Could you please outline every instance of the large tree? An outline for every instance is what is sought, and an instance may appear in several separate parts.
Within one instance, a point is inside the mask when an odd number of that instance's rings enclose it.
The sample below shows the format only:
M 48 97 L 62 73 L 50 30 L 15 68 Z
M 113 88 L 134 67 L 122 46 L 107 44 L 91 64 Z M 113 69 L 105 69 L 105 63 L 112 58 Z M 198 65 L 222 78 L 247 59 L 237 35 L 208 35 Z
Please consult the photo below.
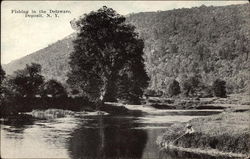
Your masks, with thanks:
M 110 8 L 105 6 L 94 12 L 93 11 L 77 20 L 74 24 L 78 32 L 76 38 L 73 42 L 74 50 L 71 54 L 69 63 L 72 71 L 68 75 L 68 82 L 71 86 L 80 88 L 84 94 L 88 96 L 91 100 L 105 102 L 103 101 L 111 100 L 110 96 L 115 97 L 119 88 L 125 82 L 121 82 L 121 80 L 128 80 L 133 84 L 141 82 L 141 83 L 137 85 L 138 89 L 143 89 L 147 87 L 148 78 L 144 68 L 143 50 L 144 46 L 143 40 L 139 39 L 134 26 L 125 23 L 125 17 L 120 15 Z M 121 78 L 130 72 L 132 75 L 125 79 Z M 143 94 L 140 92 L 139 96 Z
M 144 89 L 141 88 L 146 88 L 146 87 L 148 84 L 149 79 L 144 69 L 144 64 L 137 61 L 137 60 L 141 58 L 134 58 L 134 60 L 133 60 L 123 68 L 124 69 L 120 71 L 119 74 L 120 75 L 116 82 L 117 87 L 116 91 L 116 97 L 121 100 L 125 100 L 127 102 L 134 104 L 139 104 L 140 102 L 139 98 L 143 95 Z

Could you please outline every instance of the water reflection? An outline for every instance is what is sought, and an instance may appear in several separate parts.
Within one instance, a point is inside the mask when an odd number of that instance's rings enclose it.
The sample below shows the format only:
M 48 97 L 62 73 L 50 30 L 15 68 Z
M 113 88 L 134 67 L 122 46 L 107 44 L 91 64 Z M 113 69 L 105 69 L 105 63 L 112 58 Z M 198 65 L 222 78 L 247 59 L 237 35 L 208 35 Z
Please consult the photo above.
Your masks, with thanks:
M 37 119 L 28 115 L 20 115 L 6 119 L 1 124 L 1 144 L 5 146 L 1 146 L 2 157 L 11 158 L 70 158 L 74 159 L 87 158 L 138 158 L 181 159 L 214 159 L 214 157 L 203 155 L 198 155 L 170 150 L 160 151 L 156 144 L 156 138 L 164 132 L 165 128 L 176 122 L 184 122 L 201 115 L 201 112 L 193 112 L 193 114 L 189 115 L 185 112 L 165 112 L 165 115 L 161 114 L 156 115 L 128 116 L 75 116 L 52 119 Z M 226 159 L 221 157 L 216 157 L 216 159 Z
M 91 125 L 96 125 L 97 121 L 99 124 L 98 128 L 91 127 L 87 128 L 84 124 L 78 129 L 77 129 L 72 133 L 72 137 L 69 142 L 68 146 L 71 158 L 75 158 L 76 159 L 89 157 L 92 158 L 141 158 L 144 150 L 144 148 L 147 142 L 147 135 L 146 131 L 141 130 L 131 129 L 131 126 L 139 125 L 139 123 L 135 124 L 132 119 L 128 118 L 122 119 L 122 118 L 115 120 L 109 117 L 100 117 L 96 120 L 94 120 L 88 124 Z
M 2 124 L 5 125 L 6 125 L 16 128 L 20 128 L 24 129 L 27 127 L 25 126 L 32 125 L 33 125 L 35 118 L 31 118 L 33 117 L 31 115 L 21 114 L 22 115 L 15 116 L 11 116 L 2 120 Z
M 6 125 L 2 129 L 9 133 L 6 134 L 7 139 L 8 138 L 12 138 L 17 140 L 18 139 L 23 139 L 23 136 L 24 130 L 28 128 L 33 125 L 34 121 L 34 117 L 33 119 L 30 115 L 21 115 L 17 116 L 11 116 L 7 118 L 2 121 L 1 122 L 2 125 Z M 11 135 L 14 134 L 16 135 Z

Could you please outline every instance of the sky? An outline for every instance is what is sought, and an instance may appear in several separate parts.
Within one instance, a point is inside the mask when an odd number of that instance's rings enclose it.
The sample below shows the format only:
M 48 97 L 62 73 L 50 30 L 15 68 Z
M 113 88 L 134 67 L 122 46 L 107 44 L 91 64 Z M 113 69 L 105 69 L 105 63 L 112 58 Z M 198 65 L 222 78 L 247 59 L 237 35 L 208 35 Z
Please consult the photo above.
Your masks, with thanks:
M 1 4 L 1 63 L 5 64 L 39 50 L 67 36 L 74 32 L 70 24 L 71 20 L 91 11 L 96 10 L 104 6 L 110 7 L 117 11 L 119 14 L 126 15 L 132 13 L 145 12 L 149 11 L 170 10 L 178 8 L 189 8 L 203 5 L 210 6 L 218 6 L 248 3 L 247 0 L 241 1 L 3 1 Z M 28 15 L 40 15 L 39 10 L 47 11 L 40 14 L 44 17 L 25 17 L 25 13 L 22 13 L 28 11 Z M 67 13 L 59 13 L 56 18 L 55 13 L 50 14 L 50 10 L 67 10 Z M 37 13 L 31 13 L 33 9 Z M 47 13 L 51 16 L 52 17 L 47 17 Z

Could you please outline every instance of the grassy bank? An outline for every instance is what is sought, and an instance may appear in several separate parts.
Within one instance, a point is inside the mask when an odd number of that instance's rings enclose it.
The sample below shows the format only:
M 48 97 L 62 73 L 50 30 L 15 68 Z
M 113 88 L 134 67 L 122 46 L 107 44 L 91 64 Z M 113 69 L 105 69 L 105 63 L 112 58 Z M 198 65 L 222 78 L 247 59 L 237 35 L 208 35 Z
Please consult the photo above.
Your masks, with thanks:
M 250 149 L 250 129 L 249 125 L 250 121 L 250 111 L 245 112 L 238 112 L 224 113 L 207 117 L 197 118 L 188 122 L 194 127 L 192 128 L 196 131 L 192 134 L 188 134 L 184 136 L 178 140 L 173 144 L 173 148 L 177 148 L 177 146 L 180 150 L 187 151 L 191 151 L 199 153 L 199 152 L 204 153 L 204 152 L 209 153 L 226 154 L 230 155 L 237 154 L 241 156 L 245 156 L 249 155 Z M 158 137 L 157 142 L 158 145 L 163 145 L 167 146 L 172 144 L 169 144 L 185 132 L 185 127 L 186 123 L 179 123 L 173 125 L 169 128 L 166 131 L 163 135 Z
M 37 109 L 30 111 L 32 112 L 24 113 L 25 114 L 31 115 L 34 117 L 44 119 L 51 119 L 64 117 L 71 116 L 80 116 L 99 115 L 110 115 L 108 114 L 115 115 L 123 115 L 131 113 L 133 113 L 134 112 L 130 111 L 123 106 L 118 107 L 116 106 L 110 105 L 104 104 L 106 105 L 101 106 L 99 110 L 100 111 L 97 111 L 93 109 L 83 109 L 80 111 L 76 111 L 60 109 L 55 109 L 51 108 L 47 109 Z
M 249 104 L 250 106 L 250 102 L 249 95 L 245 94 L 232 94 L 225 98 L 212 97 L 210 98 L 191 98 L 179 96 L 171 98 L 155 97 L 151 97 L 147 99 L 144 100 L 144 104 L 147 105 L 151 106 L 158 109 L 225 109 L 244 110 L 248 110 L 250 109 Z
M 76 115 L 76 112 L 68 110 L 58 109 L 49 109 L 45 110 L 32 110 L 32 112 L 26 113 L 24 114 L 32 115 L 34 117 L 42 119 L 51 119 L 63 117 Z M 84 113 L 86 112 L 81 112 Z

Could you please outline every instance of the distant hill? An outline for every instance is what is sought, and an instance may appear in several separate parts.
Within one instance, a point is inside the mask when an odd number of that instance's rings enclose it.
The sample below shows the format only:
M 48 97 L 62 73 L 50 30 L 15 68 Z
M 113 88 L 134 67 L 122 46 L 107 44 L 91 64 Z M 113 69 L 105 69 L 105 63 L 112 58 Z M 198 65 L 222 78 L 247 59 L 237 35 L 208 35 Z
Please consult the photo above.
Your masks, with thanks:
M 38 63 L 42 65 L 42 73 L 45 77 L 47 79 L 56 79 L 64 83 L 65 83 L 66 78 L 66 74 L 69 69 L 68 61 L 70 53 L 73 49 L 72 41 L 74 38 L 75 34 L 71 34 L 63 39 L 58 41 L 57 42 L 52 44 L 45 48 L 21 58 L 11 62 L 5 65 L 3 65 L 3 69 L 5 70 L 7 74 L 11 74 L 15 71 L 19 69 L 23 69 L 26 65 L 27 64 L 29 64 L 33 62 Z
M 250 64 L 249 60 L 250 44 L 250 7 L 248 3 L 243 5 L 235 5 L 219 7 L 208 7 L 204 6 L 187 9 L 177 9 L 169 11 L 147 12 L 132 14 L 127 17 L 127 22 L 135 25 L 140 37 L 144 39 L 145 45 L 145 62 L 148 73 L 151 79 L 150 86 L 153 89 L 164 90 L 168 84 L 169 80 L 176 79 L 180 81 L 191 74 L 200 74 L 204 82 L 209 84 L 217 78 L 221 78 L 227 81 L 227 87 L 229 91 L 245 91 L 249 88 L 250 78 Z M 73 48 L 72 44 L 75 34 L 73 34 L 43 49 L 3 66 L 8 75 L 14 71 L 25 67 L 25 64 L 33 62 L 40 63 L 43 69 L 42 72 L 47 79 L 56 79 L 64 83 L 67 79 L 66 74 L 69 69 L 68 60 L 69 55 Z

